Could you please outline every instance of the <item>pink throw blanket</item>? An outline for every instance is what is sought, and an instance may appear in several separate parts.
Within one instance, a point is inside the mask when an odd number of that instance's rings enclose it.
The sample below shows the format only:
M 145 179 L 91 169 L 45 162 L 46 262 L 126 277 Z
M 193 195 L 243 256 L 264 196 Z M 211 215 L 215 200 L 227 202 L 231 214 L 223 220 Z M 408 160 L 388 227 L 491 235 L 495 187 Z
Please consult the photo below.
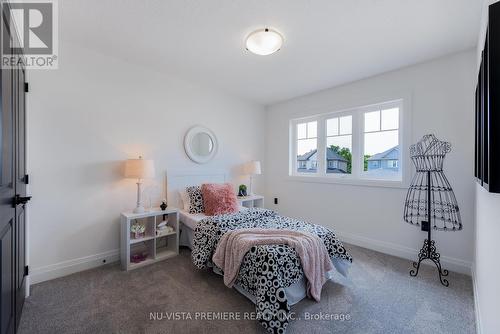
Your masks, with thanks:
M 332 263 L 327 250 L 322 240 L 317 236 L 310 233 L 298 231 L 279 229 L 269 229 L 249 228 L 230 231 L 224 234 L 221 238 L 212 259 L 215 264 L 224 271 L 224 282 L 226 286 L 232 287 L 236 281 L 242 261 L 246 253 L 254 246 L 263 245 L 286 244 L 294 248 L 299 255 L 304 273 L 308 281 L 307 286 L 307 293 L 319 302 L 321 294 L 322 287 L 327 280 L 326 276 L 327 272 L 333 269 Z

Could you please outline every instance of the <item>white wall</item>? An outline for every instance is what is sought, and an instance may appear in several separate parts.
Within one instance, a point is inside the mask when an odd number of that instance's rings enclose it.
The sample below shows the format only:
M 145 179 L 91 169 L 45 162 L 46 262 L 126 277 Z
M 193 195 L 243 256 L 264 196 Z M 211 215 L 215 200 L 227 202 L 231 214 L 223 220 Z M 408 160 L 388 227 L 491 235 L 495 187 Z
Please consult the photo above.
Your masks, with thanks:
M 500 246 L 498 240 L 500 236 L 500 194 L 493 194 L 489 193 L 478 184 L 476 187 L 476 240 L 474 281 L 476 304 L 476 313 L 479 317 L 480 333 L 486 334 L 490 334 L 498 333 L 500 329 L 500 319 L 498 315 L 500 308 L 500 287 L 499 283 L 500 269 L 497 258 L 500 253 Z
M 495 194 L 489 193 L 483 188 L 477 185 L 475 189 L 476 203 L 476 213 L 475 217 L 476 229 L 474 276 L 474 281 L 478 330 L 482 334 L 498 333 L 500 329 L 500 318 L 498 314 L 500 307 L 500 287 L 499 283 L 500 271 L 497 256 L 500 252 L 500 243 L 497 241 L 500 236 L 500 194 Z M 485 33 L 487 21 L 487 5 L 497 1 L 488 0 L 484 3 L 479 40 L 478 45 L 476 67 L 479 68 L 480 64 L 480 56 L 484 43 Z
M 29 167 L 33 199 L 30 203 L 29 239 L 31 280 L 35 282 L 99 264 L 105 258 L 109 260 L 117 259 L 119 244 L 119 212 L 135 207 L 136 186 L 134 180 L 122 179 L 123 160 L 140 155 L 155 160 L 158 177 L 148 185 L 157 185 L 155 200 L 156 204 L 163 198 L 166 169 L 181 169 L 225 170 L 235 176 L 239 164 L 252 160 L 264 160 L 264 131 L 265 109 L 261 106 L 194 85 L 115 58 L 104 56 L 62 41 L 60 48 L 60 69 L 52 71 L 33 71 L 29 73 L 30 91 L 28 95 Z M 184 153 L 183 138 L 186 131 L 196 123 L 212 129 L 218 138 L 219 150 L 215 159 L 206 165 L 200 166 L 190 161 Z M 243 180 L 234 177 L 235 184 Z
M 475 49 L 457 54 L 323 91 L 281 103 L 269 107 L 267 130 L 268 142 L 266 174 L 268 198 L 279 197 L 279 204 L 275 208 L 286 215 L 302 217 L 317 223 L 334 227 L 346 241 L 400 256 L 415 259 L 426 235 L 417 228 L 401 221 L 406 189 L 298 182 L 288 178 L 289 120 L 294 118 L 410 96 L 410 104 L 412 113 L 411 130 L 411 142 L 417 142 L 424 134 L 435 133 L 439 139 L 451 141 L 453 148 L 445 161 L 445 171 L 453 187 L 459 203 L 464 225 L 463 232 L 434 232 L 434 238 L 443 257 L 442 261 L 449 269 L 469 273 L 473 254 L 474 183 L 472 179 L 473 143 L 473 84 L 475 65 Z

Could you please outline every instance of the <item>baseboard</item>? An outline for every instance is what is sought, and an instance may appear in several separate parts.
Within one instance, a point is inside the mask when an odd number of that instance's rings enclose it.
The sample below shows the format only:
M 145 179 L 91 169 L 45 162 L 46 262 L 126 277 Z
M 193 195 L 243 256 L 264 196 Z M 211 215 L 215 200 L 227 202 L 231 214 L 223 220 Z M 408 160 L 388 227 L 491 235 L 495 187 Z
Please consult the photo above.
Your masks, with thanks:
M 340 231 L 336 232 L 340 236 L 341 240 L 354 245 L 370 249 L 383 253 L 414 261 L 419 251 L 419 250 L 403 246 L 388 242 L 373 239 L 349 233 L 344 233 Z M 441 256 L 441 263 L 445 269 L 464 274 L 471 276 L 471 271 L 472 263 L 451 257 Z
M 103 262 L 108 263 L 119 261 L 119 249 L 110 251 L 54 264 L 32 269 L 28 278 L 31 285 L 34 284 L 90 269 L 103 265 Z M 410 260 L 414 260 L 419 250 L 395 244 L 348 233 L 337 231 L 341 239 L 347 243 L 381 252 L 387 254 L 403 258 Z M 451 257 L 441 256 L 441 262 L 445 268 L 452 271 L 472 276 L 474 280 L 472 263 Z
M 76 259 L 69 260 L 50 265 L 37 268 L 30 269 L 29 280 L 30 284 L 34 284 L 79 272 L 97 267 L 107 263 L 115 262 L 119 260 L 119 250 L 117 249 Z
M 473 290 L 474 302 L 475 315 L 476 323 L 476 332 L 477 334 L 481 334 L 482 333 L 481 320 L 480 312 L 478 295 L 477 282 L 476 277 L 477 279 L 476 273 L 475 264 L 473 264 L 471 269 L 472 273 Z

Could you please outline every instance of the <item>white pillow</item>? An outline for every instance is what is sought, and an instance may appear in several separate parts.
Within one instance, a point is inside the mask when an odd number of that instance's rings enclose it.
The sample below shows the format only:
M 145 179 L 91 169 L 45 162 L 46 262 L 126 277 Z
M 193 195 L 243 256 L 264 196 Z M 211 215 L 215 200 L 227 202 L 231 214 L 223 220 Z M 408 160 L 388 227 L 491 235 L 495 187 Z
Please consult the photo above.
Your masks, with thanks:
M 178 191 L 180 200 L 181 202 L 180 204 L 182 209 L 185 210 L 189 211 L 190 204 L 190 200 L 185 189 Z

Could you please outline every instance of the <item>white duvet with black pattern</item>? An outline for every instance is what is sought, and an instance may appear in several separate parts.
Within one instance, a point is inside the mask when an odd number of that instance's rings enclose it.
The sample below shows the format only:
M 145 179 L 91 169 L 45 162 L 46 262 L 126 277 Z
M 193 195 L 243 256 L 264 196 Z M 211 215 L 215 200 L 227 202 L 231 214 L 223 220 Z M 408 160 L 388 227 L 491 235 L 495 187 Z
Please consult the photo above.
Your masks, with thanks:
M 280 244 L 282 245 L 263 245 L 251 248 L 244 258 L 241 265 L 236 283 L 256 298 L 256 310 L 259 321 L 270 333 L 284 333 L 288 324 L 290 308 L 286 297 L 285 288 L 297 282 L 303 277 L 303 273 L 299 256 L 291 246 Z M 331 229 L 291 218 L 282 216 L 271 210 L 254 208 L 233 214 L 222 215 L 206 218 L 199 222 L 196 228 L 193 242 L 192 261 L 198 268 L 203 269 L 214 266 L 211 260 L 221 236 L 228 231 L 245 228 L 286 229 L 304 231 L 318 235 L 323 241 L 332 259 L 342 259 L 352 263 L 352 258 Z

